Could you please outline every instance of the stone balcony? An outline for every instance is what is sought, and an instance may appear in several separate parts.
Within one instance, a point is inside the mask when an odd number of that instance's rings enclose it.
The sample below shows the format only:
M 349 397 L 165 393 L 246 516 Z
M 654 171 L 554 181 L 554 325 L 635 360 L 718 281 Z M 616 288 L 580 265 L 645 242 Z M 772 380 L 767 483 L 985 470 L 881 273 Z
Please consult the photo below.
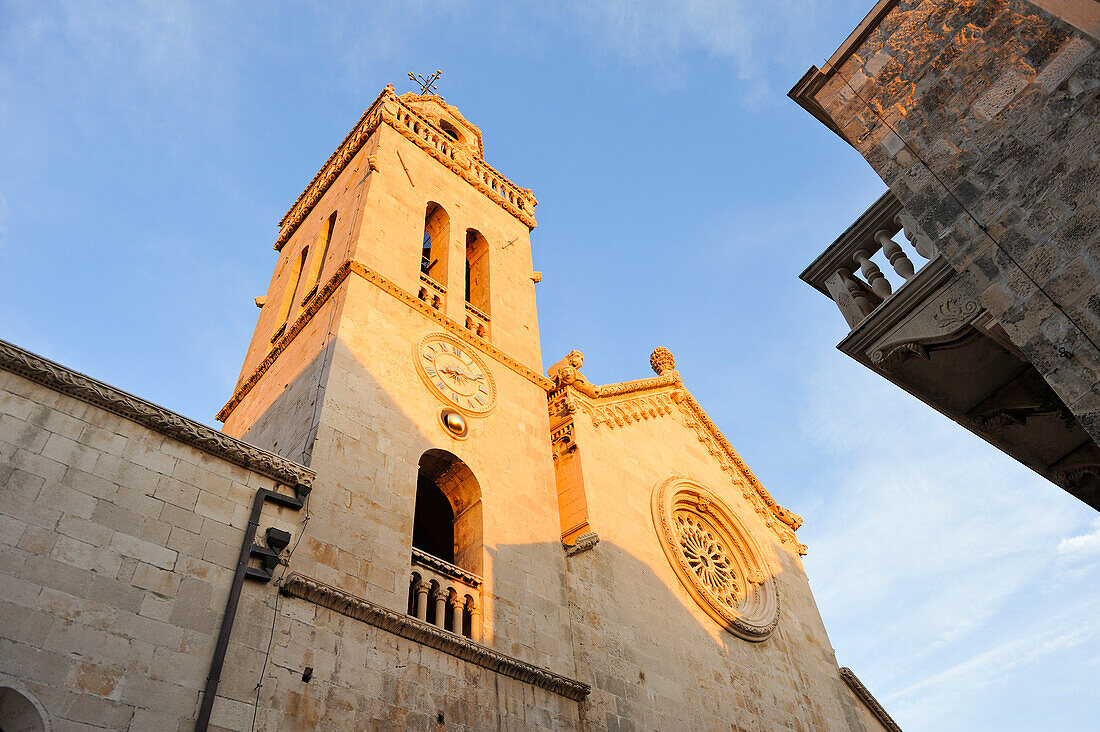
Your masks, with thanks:
M 887 191 L 802 273 L 800 278 L 834 301 L 851 330 L 837 348 L 1092 506 L 1100 510 L 1100 450 L 1023 353 L 1013 345 L 995 318 L 983 307 L 966 279 L 952 268 L 915 225 L 893 194 Z
M 411 563 L 408 614 L 420 620 L 475 641 L 480 641 L 481 597 L 482 578 L 435 556 L 414 548 Z

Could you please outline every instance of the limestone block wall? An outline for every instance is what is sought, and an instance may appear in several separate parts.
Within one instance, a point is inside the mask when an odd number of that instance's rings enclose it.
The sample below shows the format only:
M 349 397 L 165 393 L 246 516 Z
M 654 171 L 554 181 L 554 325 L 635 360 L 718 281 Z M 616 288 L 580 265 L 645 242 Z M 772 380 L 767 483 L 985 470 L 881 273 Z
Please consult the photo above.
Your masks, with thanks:
M 882 2 L 822 71 L 808 76 L 792 94 L 829 124 L 866 158 L 970 287 L 1096 441 L 1100 441 L 1100 135 L 1100 10 L 1094 2 L 1025 2 L 1021 0 L 931 1 Z
M 883 728 L 840 680 L 834 656 L 794 544 L 783 544 L 743 496 L 740 488 L 685 423 L 678 409 L 670 413 L 618 425 L 605 421 L 597 427 L 583 410 L 574 416 L 576 446 L 584 463 L 584 480 L 590 527 L 601 537 L 597 546 L 568 558 L 569 603 L 579 678 L 593 687 L 584 715 L 593 728 L 645 730 L 716 729 L 878 730 Z M 729 506 L 767 556 L 767 571 L 778 584 L 779 620 L 770 638 L 750 643 L 725 630 L 695 602 L 676 575 L 659 542 L 651 510 L 651 496 L 656 486 L 674 475 L 698 481 Z
M 205 682 L 251 503 L 257 488 L 277 488 L 276 480 L 146 426 L 0 368 L 0 587 L 0 674 L 15 677 L 41 702 L 56 730 L 100 728 L 154 730 L 191 729 Z M 247 661 L 247 677 L 236 692 L 239 697 L 255 689 L 272 616 L 260 606 L 240 613 L 229 653 Z M 97 383 L 90 387 L 125 411 L 135 404 L 173 429 L 186 428 L 216 445 L 218 433 Z M 261 522 L 298 533 L 298 514 L 268 507 Z M 85 378 L 51 365 L 62 381 L 86 385 Z M 271 601 L 273 587 L 257 591 Z M 225 713 L 215 708 L 215 723 Z M 5 345 L 5 357 L 17 351 Z

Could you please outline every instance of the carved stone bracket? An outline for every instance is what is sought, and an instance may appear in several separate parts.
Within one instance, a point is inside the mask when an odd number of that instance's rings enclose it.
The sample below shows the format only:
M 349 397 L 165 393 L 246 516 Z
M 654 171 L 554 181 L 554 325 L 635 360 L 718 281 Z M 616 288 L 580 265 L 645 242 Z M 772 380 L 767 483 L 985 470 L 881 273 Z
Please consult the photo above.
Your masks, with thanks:
M 268 477 L 285 485 L 311 487 L 315 473 L 304 466 L 226 435 L 218 431 L 29 352 L 5 341 L 0 341 L 0 368 L 11 372 L 66 395 L 101 408 L 207 453 Z
M 507 655 L 464 637 L 387 608 L 318 581 L 295 573 L 288 577 L 281 589 L 285 595 L 305 600 L 415 642 L 431 647 L 460 659 L 503 675 L 547 690 L 578 702 L 584 701 L 590 693 L 591 686 Z
M 597 533 L 593 532 L 589 532 L 579 536 L 573 545 L 563 544 L 565 551 L 567 557 L 571 557 L 594 548 L 599 542 L 599 537 Z

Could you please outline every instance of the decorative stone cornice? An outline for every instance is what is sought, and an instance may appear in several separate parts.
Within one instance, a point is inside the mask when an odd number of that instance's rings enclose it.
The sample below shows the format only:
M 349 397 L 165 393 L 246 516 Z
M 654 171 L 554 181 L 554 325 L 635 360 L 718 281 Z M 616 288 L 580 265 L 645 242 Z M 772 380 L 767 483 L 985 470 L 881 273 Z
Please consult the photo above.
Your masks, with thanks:
M 284 594 L 305 600 L 415 642 L 431 647 L 465 661 L 500 674 L 547 690 L 578 702 L 584 701 L 591 690 L 589 685 L 528 663 L 404 614 L 399 613 L 315 580 L 295 573 L 288 577 L 281 589 Z
M 553 382 L 532 369 L 524 365 L 487 341 L 473 334 L 463 326 L 401 288 L 387 278 L 359 262 L 348 260 L 343 263 L 326 283 L 309 302 L 304 310 L 276 341 L 267 355 L 245 381 L 238 386 L 233 396 L 219 412 L 215 419 L 224 422 L 297 335 L 328 300 L 348 275 L 352 273 L 373 284 L 433 320 L 455 337 L 459 338 L 541 388 L 548 390 L 553 387 Z
M 311 486 L 315 474 L 306 467 L 275 454 L 250 445 L 211 428 L 29 352 L 0 339 L 0 368 L 40 384 L 60 393 L 98 407 L 153 430 L 180 442 L 290 486 Z
M 353 273 L 373 284 L 435 321 L 446 330 L 526 379 L 548 391 L 553 385 L 550 380 L 513 358 L 503 351 L 484 339 L 473 334 L 461 324 L 448 317 L 403 289 L 379 273 L 358 262 L 351 262 L 350 266 Z
M 392 85 L 387 85 L 340 144 L 279 222 L 280 230 L 274 249 L 280 250 L 381 123 L 385 123 L 451 170 L 530 228 L 537 226 L 532 212 L 537 200 L 529 189 L 520 188 L 481 159 L 463 153 L 449 144 L 447 135 L 433 123 L 418 113 L 395 94 Z
M 838 674 L 855 694 L 865 705 L 875 718 L 890 732 L 902 732 L 900 728 L 876 699 L 849 668 L 841 667 Z

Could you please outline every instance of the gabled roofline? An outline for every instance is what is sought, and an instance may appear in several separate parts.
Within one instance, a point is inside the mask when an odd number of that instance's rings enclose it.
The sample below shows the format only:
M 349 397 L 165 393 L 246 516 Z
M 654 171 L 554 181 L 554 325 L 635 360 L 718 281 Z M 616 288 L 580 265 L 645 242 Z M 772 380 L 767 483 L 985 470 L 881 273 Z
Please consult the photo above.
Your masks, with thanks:
M 595 386 L 582 379 L 556 387 L 550 393 L 551 400 L 564 389 L 574 391 L 573 395 L 590 416 L 599 407 L 626 401 L 631 397 L 644 397 L 667 392 L 685 418 L 688 427 L 695 430 L 698 437 L 721 464 L 723 470 L 742 477 L 753 490 L 743 492 L 784 544 L 794 542 L 800 554 L 806 554 L 806 546 L 798 543 L 795 532 L 803 523 L 802 517 L 780 506 L 760 482 L 699 403 L 684 385 L 678 371 L 672 371 L 650 378 Z

